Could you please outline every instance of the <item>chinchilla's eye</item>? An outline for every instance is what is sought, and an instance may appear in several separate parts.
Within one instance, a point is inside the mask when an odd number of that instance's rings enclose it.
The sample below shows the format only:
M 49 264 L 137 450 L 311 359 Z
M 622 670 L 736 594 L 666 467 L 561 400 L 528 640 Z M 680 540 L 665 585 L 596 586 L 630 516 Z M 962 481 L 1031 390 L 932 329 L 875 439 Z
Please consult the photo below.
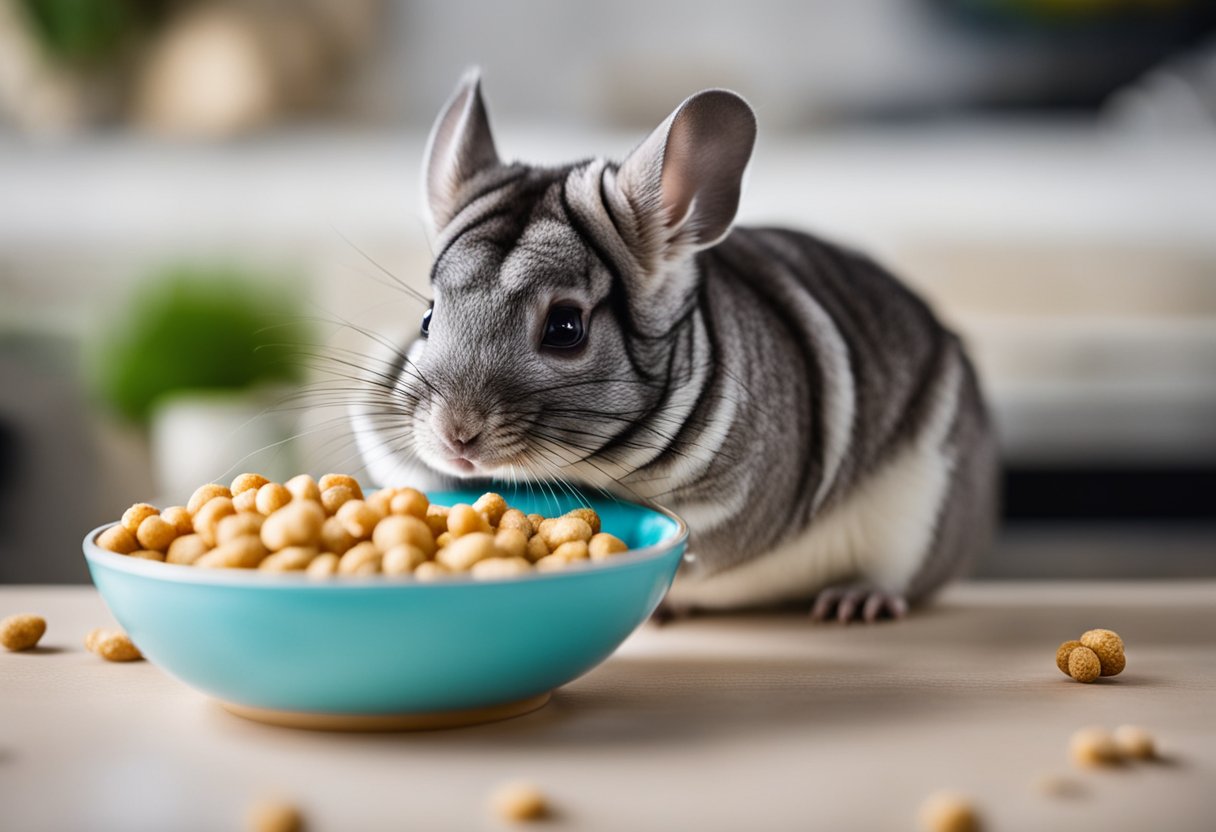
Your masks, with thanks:
M 579 346 L 583 342 L 585 335 L 582 312 L 579 308 L 571 306 L 555 306 L 549 311 L 541 346 L 559 349 L 568 349 Z
M 433 310 L 433 303 L 425 312 L 422 318 L 420 330 L 421 334 L 424 338 L 428 336 Z

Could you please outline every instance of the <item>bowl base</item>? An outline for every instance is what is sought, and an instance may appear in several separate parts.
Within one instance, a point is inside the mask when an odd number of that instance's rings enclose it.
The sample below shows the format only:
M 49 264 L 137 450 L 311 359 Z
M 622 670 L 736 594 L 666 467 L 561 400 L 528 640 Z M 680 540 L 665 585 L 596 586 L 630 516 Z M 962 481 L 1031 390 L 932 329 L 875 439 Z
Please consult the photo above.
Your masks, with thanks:
M 547 692 L 536 696 L 512 702 L 462 710 L 392 714 L 342 714 L 287 711 L 261 708 L 220 701 L 220 705 L 229 712 L 246 719 L 272 725 L 310 730 L 356 732 L 415 731 L 436 730 L 470 726 L 502 720 L 527 714 L 544 706 L 551 699 L 551 693 Z

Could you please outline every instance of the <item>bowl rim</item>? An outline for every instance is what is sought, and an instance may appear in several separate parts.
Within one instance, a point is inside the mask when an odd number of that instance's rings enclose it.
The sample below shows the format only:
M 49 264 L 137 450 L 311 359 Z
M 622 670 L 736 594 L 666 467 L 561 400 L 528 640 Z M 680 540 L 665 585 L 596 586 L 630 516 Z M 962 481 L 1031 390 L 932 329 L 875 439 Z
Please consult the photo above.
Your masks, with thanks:
M 90 531 L 83 540 L 82 547 L 86 561 L 119 571 L 168 582 L 253 587 L 268 589 L 314 589 L 320 591 L 343 589 L 363 590 L 412 588 L 417 591 L 473 585 L 488 586 L 526 582 L 569 579 L 576 576 L 629 568 L 663 558 L 686 544 L 689 536 L 688 526 L 678 514 L 661 505 L 647 505 L 621 501 L 659 514 L 676 523 L 675 532 L 656 543 L 600 560 L 577 562 L 558 570 L 488 578 L 474 578 L 470 573 L 457 573 L 435 581 L 418 581 L 411 575 L 334 576 L 323 579 L 313 578 L 302 572 L 267 573 L 256 569 L 201 569 L 190 566 L 136 558 L 102 549 L 96 542 L 98 535 L 122 521 L 108 522 Z

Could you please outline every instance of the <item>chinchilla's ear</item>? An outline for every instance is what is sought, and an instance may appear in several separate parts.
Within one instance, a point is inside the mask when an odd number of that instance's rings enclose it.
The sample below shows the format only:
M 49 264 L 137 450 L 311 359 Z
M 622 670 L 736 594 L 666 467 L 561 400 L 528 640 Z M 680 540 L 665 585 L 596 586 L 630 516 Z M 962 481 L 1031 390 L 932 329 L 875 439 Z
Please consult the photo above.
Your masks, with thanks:
M 425 151 L 423 164 L 424 204 L 430 215 L 432 233 L 438 234 L 453 217 L 460 207 L 460 193 L 463 185 L 480 172 L 499 165 L 499 161 L 480 89 L 480 70 L 472 67 L 466 72 L 432 128 Z
M 713 245 L 726 236 L 736 215 L 744 172 L 750 158 L 756 134 L 756 121 L 752 109 L 740 96 L 727 90 L 711 89 L 690 96 L 629 155 L 617 172 L 616 185 L 637 219 L 636 230 L 643 255 L 662 257 L 668 253 L 693 251 Z

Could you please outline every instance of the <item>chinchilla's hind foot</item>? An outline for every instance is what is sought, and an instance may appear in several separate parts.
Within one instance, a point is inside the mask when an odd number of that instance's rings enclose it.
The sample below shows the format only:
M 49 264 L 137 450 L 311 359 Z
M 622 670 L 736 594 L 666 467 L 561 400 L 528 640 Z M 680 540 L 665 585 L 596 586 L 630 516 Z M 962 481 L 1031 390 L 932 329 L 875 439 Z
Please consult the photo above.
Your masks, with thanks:
M 906 599 L 900 594 L 890 593 L 868 586 L 849 585 L 836 587 L 827 587 L 819 592 L 810 611 L 810 617 L 817 622 L 837 621 L 845 624 L 855 621 L 873 623 L 881 619 L 901 619 L 907 614 L 908 606 Z

